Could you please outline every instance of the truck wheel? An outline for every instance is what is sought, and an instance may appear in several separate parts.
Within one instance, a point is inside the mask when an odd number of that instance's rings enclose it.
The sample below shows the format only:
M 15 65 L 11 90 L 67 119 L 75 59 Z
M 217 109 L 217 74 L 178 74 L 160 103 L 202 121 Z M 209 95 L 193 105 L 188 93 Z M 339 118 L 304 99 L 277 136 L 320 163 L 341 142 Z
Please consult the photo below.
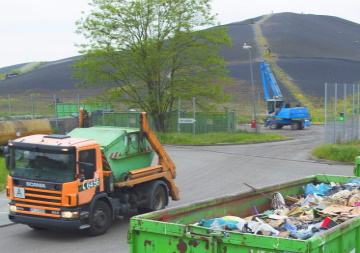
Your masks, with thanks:
M 97 201 L 91 213 L 90 227 L 87 230 L 88 234 L 95 236 L 104 234 L 106 232 L 110 225 L 111 219 L 111 211 L 108 205 L 103 201 L 99 200 L 100 201 Z
M 154 191 L 154 194 L 153 194 L 151 202 L 152 202 L 152 211 L 160 210 L 165 208 L 167 201 L 167 195 L 165 190 L 163 186 L 159 185 L 159 187 L 158 185 Z
M 299 121 L 293 121 L 291 124 L 291 129 L 294 130 L 299 130 L 301 127 L 301 122 Z
M 148 202 L 148 206 L 146 207 L 138 207 L 137 210 L 139 213 L 143 213 L 155 211 L 160 210 L 165 208 L 168 202 L 168 194 L 166 186 L 163 182 L 158 180 L 159 181 L 155 181 L 148 187 L 149 196 L 147 200 Z
M 269 128 L 274 130 L 277 129 L 278 129 L 278 123 L 276 121 L 272 121 L 271 123 L 270 121 Z

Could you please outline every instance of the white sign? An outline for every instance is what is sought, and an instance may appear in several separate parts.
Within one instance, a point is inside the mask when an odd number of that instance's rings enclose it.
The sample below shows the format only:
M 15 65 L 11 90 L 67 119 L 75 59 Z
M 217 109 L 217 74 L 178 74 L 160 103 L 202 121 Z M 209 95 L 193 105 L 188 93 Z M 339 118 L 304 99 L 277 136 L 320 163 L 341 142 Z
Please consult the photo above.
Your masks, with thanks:
M 194 123 L 197 121 L 193 118 L 179 118 L 178 123 Z
M 14 187 L 14 197 L 17 198 L 25 198 L 25 189 L 21 187 Z

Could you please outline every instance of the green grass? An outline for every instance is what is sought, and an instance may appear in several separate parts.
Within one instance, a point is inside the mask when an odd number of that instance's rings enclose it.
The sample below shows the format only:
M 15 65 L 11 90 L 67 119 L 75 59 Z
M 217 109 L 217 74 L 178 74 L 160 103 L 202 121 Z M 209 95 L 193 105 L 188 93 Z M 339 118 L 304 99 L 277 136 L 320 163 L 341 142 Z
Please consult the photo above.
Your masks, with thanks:
M 0 191 L 3 191 L 6 187 L 6 183 L 8 172 L 5 166 L 5 161 L 4 157 L 0 157 Z
M 268 141 L 273 141 L 290 139 L 291 138 L 282 135 L 273 133 L 274 134 L 256 133 L 243 131 L 239 131 L 233 134 L 225 133 L 211 133 L 194 135 L 192 134 L 181 134 L 173 133 L 169 134 L 157 133 L 157 135 L 163 144 L 184 145 L 205 145 L 222 144 L 227 143 L 229 144 L 250 143 Z
M 314 148 L 311 153 L 314 157 L 321 159 L 344 162 L 349 162 L 353 163 L 355 161 L 355 157 L 360 156 L 360 147 L 354 143 L 350 143 L 347 145 L 325 144 L 322 145 Z

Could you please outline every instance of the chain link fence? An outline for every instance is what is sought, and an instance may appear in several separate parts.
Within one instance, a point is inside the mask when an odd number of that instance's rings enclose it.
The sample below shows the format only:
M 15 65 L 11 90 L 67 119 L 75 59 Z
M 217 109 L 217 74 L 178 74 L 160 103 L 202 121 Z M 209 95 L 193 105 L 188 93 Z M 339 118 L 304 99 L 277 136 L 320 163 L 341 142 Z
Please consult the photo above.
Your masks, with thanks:
M 58 97 L 55 93 L 53 96 L 41 94 L 31 94 L 29 95 L 0 95 L 0 118 L 13 120 L 20 118 L 45 118 L 43 117 L 53 118 L 66 116 L 70 116 L 70 114 L 66 115 L 58 115 L 57 110 L 63 106 L 63 105 L 70 104 L 78 106 L 89 103 L 85 101 L 92 97 L 85 96 L 80 96 L 80 94 L 74 94 L 74 96 L 64 96 Z
M 195 112 L 174 111 L 167 123 L 167 128 L 168 132 L 200 134 L 216 132 L 222 132 L 235 133 L 236 129 L 235 115 L 235 111 L 215 112 Z M 92 113 L 90 120 L 90 125 L 120 126 L 123 127 L 140 127 L 139 120 L 139 112 L 105 112 Z M 152 118 L 148 118 L 151 125 L 152 123 Z
M 0 96 L 0 120 L 22 120 L 44 118 L 50 119 L 49 120 L 54 133 L 65 134 L 70 131 L 78 125 L 78 119 L 76 118 L 79 107 L 84 107 L 91 110 L 96 109 L 101 109 L 109 107 L 109 103 L 92 103 L 93 99 L 93 95 L 89 94 L 88 96 L 84 95 L 76 94 L 69 96 L 46 95 L 37 93 L 38 94 L 22 95 L 4 95 Z
M 107 125 L 131 127 L 139 127 L 138 120 L 138 115 L 130 110 L 126 112 L 113 112 L 113 108 L 121 108 L 121 105 L 115 105 L 105 102 L 92 102 L 91 97 L 83 96 L 79 94 L 74 94 L 74 96 L 62 96 L 60 97 L 55 94 L 52 96 L 47 96 L 35 94 L 29 95 L 14 95 L 0 96 L 0 118 L 10 120 L 32 119 L 39 118 L 48 118 L 55 133 L 61 134 L 65 134 L 77 126 L 78 107 L 82 107 L 90 113 L 91 117 L 91 125 Z M 196 112 L 195 100 L 185 103 L 179 104 L 179 108 L 173 112 L 167 124 L 167 129 L 171 132 L 200 134 L 214 132 L 225 132 L 234 133 L 236 129 L 235 109 L 230 108 L 235 104 L 230 104 L 230 106 L 219 109 L 220 112 Z M 243 109 L 244 113 L 248 113 L 246 109 Z
M 355 141 L 359 139 L 359 120 L 360 98 L 360 84 L 339 84 L 335 83 L 333 84 L 325 83 L 325 106 L 324 110 L 325 114 L 324 121 L 324 143 L 342 144 L 351 141 Z

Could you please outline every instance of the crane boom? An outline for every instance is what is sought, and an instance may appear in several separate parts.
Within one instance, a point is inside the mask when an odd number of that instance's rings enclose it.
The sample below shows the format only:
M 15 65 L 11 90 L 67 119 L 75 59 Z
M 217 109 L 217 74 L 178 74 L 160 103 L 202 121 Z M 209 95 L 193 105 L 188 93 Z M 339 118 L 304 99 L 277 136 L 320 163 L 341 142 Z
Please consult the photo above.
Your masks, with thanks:
M 265 61 L 264 61 L 260 64 L 260 68 L 263 82 L 264 96 L 266 101 L 267 100 L 271 99 L 271 96 L 270 96 L 268 87 L 270 86 L 272 90 L 273 96 L 279 99 L 283 99 L 283 95 L 271 70 L 268 63 Z

